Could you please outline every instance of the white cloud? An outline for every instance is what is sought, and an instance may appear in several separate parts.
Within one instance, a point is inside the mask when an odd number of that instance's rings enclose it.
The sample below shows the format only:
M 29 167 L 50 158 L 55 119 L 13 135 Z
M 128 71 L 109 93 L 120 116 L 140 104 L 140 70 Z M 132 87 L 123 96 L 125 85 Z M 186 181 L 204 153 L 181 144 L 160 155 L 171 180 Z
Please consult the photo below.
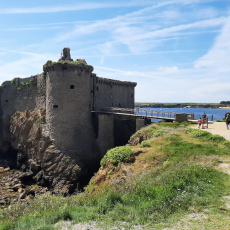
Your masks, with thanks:
M 23 53 L 24 57 L 8 63 L 2 63 L 2 65 L 0 65 L 0 71 L 1 75 L 0 80 L 1 82 L 5 81 L 10 80 L 16 77 L 27 77 L 43 72 L 42 68 L 43 64 L 45 64 L 47 60 L 54 56 L 51 54 L 39 54 L 24 52 L 16 51 L 16 53 Z
M 165 73 L 170 73 L 175 74 L 173 73 L 178 73 L 178 67 L 177 66 L 174 66 L 170 67 L 159 67 L 158 70 Z
M 225 25 L 224 25 L 220 34 L 216 39 L 216 40 L 212 48 L 209 50 L 207 54 L 200 58 L 195 62 L 195 68 L 199 68 L 204 67 L 217 70 L 221 73 L 222 72 L 230 71 L 230 21 L 230 16 L 226 21 Z
M 205 28 L 219 26 L 224 24 L 227 20 L 227 18 L 225 17 L 219 17 L 221 18 L 216 18 L 207 20 L 199 21 L 191 23 L 179 25 L 171 27 L 158 30 L 137 36 L 132 39 L 135 40 L 146 39 L 150 38 L 161 37 L 165 37 L 170 36 L 171 33 L 179 31 L 186 30 L 194 28 Z
M 14 31 L 19 31 L 34 30 L 48 30 L 53 29 L 51 30 L 55 29 L 59 29 L 63 27 L 59 26 L 59 27 L 58 26 L 54 27 L 28 27 L 14 28 L 9 28 L 5 30 Z
M 39 7 L 29 8 L 10 8 L 2 9 L 0 10 L 0 14 L 23 14 L 42 13 L 56 13 L 70 11 L 93 10 L 92 9 L 112 8 L 124 7 L 141 6 L 147 5 L 151 4 L 151 1 L 145 1 L 147 2 L 141 1 L 126 2 L 122 1 L 124 2 L 103 3 L 97 3 L 93 2 L 89 3 L 81 3 L 71 5 L 53 6 Z

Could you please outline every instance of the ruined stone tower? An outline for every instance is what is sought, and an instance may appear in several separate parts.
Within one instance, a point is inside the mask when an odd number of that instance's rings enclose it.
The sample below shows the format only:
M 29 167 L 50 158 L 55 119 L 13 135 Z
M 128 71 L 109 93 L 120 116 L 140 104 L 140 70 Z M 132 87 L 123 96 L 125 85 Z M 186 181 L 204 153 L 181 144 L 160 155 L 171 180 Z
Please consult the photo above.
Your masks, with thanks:
M 0 164 L 6 162 L 16 162 L 18 168 L 23 166 L 24 170 L 31 170 L 31 162 L 39 166 L 40 172 L 34 172 L 34 179 L 39 182 L 48 184 L 50 188 L 59 188 L 64 185 L 69 189 L 75 186 L 82 176 L 86 175 L 89 172 L 95 170 L 106 151 L 114 146 L 114 142 L 120 131 L 117 127 L 123 127 L 123 133 L 125 125 L 112 115 L 96 115 L 92 113 L 93 110 L 111 107 L 134 108 L 134 89 L 137 83 L 113 80 L 98 77 L 93 72 L 93 67 L 87 64 L 84 59 L 77 59 L 75 62 L 71 57 L 69 48 L 64 48 L 61 57 L 58 62 L 47 61 L 43 68 L 42 74 L 22 79 L 16 78 L 11 81 L 4 82 L 0 88 Z M 114 127 L 116 127 L 117 135 Z

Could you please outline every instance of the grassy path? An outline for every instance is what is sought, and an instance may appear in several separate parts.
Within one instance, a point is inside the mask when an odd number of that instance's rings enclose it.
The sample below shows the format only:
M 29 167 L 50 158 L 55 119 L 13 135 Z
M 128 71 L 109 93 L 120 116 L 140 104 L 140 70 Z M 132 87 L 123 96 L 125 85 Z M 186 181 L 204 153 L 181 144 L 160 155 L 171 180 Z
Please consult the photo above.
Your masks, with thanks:
M 214 122 L 213 124 L 209 124 L 208 129 L 202 129 L 209 132 L 213 134 L 217 134 L 223 136 L 226 140 L 230 141 L 230 130 L 227 130 L 225 122 Z M 196 129 L 197 129 L 198 125 L 194 125 L 192 126 L 190 127 Z

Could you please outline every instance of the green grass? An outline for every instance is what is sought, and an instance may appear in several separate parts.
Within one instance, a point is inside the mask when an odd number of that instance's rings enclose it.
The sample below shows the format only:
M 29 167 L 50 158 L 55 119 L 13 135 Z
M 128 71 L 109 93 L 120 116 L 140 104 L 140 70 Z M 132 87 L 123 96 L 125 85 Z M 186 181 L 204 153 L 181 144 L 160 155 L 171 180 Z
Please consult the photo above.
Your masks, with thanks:
M 151 147 L 151 143 L 148 141 L 142 141 L 140 147 L 144 148 L 148 147 L 146 148 Z
M 214 135 L 206 131 L 194 129 L 188 129 L 184 132 L 189 133 L 189 136 L 195 138 L 199 138 L 204 141 L 209 141 L 221 143 L 221 142 L 225 142 L 226 140 L 225 138 L 219 135 Z
M 101 161 L 101 166 L 105 166 L 108 161 L 110 161 L 112 164 L 117 165 L 120 163 L 129 161 L 130 158 L 132 154 L 132 151 L 130 147 L 126 146 L 120 146 L 122 147 L 117 147 L 112 149 L 108 151 Z
M 131 170 L 132 173 L 125 183 L 111 179 L 114 185 L 109 184 L 99 191 L 93 181 L 90 185 L 87 190 L 83 193 L 68 197 L 57 196 L 48 194 L 38 197 L 29 204 L 21 204 L 11 205 L 9 208 L 0 210 L 0 230 L 13 229 L 54 229 L 54 224 L 62 220 L 70 220 L 74 223 L 89 221 L 96 221 L 100 223 L 104 229 L 111 229 L 111 226 L 124 225 L 127 230 L 134 225 L 145 225 L 145 229 L 161 229 L 167 226 L 175 226 L 178 220 L 184 219 L 185 215 L 192 212 L 203 213 L 209 216 L 217 216 L 213 219 L 219 222 L 226 223 L 230 223 L 229 211 L 222 212 L 215 207 L 220 206 L 224 206 L 223 196 L 229 195 L 230 185 L 229 175 L 216 170 L 211 163 L 209 166 L 202 158 L 212 156 L 229 157 L 230 153 L 229 148 L 229 142 L 219 137 L 200 130 L 177 130 L 175 134 L 175 127 L 168 127 L 168 135 L 150 142 L 143 140 L 142 145 L 151 156 L 152 161 L 161 162 L 147 170 L 140 174 L 136 174 Z M 131 147 L 124 146 L 111 149 L 103 159 L 102 165 L 106 167 L 106 162 L 109 161 L 116 166 L 128 161 L 133 152 Z M 150 133 L 152 138 L 152 133 L 164 131 L 165 126 L 152 126 L 139 132 L 139 136 L 145 134 L 147 129 Z M 213 227 L 208 229 L 219 229 L 214 226 L 222 226 L 218 223 L 213 223 Z M 115 177 L 116 171 L 112 173 L 108 173 L 111 177 Z M 134 163 L 125 163 L 128 168 Z M 203 221 L 209 226 L 208 220 Z M 193 229 L 200 229 L 196 223 L 197 228 Z M 145 146 L 146 142 L 150 143 Z M 98 188 L 102 188 L 100 184 Z

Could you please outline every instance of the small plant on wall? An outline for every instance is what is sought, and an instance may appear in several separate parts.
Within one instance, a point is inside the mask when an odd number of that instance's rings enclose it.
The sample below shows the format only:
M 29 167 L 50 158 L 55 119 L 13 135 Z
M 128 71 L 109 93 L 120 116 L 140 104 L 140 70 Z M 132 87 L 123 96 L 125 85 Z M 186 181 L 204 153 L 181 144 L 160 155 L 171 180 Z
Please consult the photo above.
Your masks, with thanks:
M 14 85 L 16 81 L 16 78 L 15 78 L 11 80 L 11 85 Z

